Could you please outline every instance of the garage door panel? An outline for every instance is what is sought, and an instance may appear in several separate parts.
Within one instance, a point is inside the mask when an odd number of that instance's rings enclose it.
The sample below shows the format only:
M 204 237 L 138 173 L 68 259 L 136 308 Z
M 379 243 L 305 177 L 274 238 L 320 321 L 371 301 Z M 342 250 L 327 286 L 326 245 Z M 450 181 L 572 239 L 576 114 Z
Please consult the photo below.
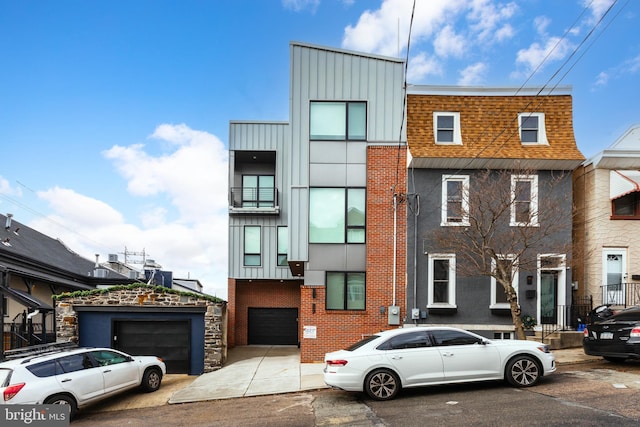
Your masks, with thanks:
M 298 308 L 248 308 L 248 344 L 257 345 L 298 345 Z
M 146 321 L 122 320 L 115 322 L 114 327 L 115 334 L 114 338 L 115 348 L 136 355 L 155 355 L 161 357 L 166 364 L 168 373 L 189 373 L 190 357 L 190 321 Z

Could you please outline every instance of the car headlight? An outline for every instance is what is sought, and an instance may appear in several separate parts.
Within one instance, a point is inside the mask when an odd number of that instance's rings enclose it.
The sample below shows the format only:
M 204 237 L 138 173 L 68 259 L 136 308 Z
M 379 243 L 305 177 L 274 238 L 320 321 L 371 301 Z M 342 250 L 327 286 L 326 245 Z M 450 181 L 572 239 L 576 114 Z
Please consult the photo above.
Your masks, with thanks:
M 544 353 L 550 353 L 550 351 L 548 345 L 541 344 L 536 348 Z

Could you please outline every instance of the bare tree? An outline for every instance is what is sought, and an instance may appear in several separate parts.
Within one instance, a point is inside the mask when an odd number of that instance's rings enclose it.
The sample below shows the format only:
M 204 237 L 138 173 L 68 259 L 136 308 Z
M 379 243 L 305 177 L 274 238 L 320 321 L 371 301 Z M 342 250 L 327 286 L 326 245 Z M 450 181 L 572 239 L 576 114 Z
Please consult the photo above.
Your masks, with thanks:
M 447 211 L 460 220 L 458 225 L 441 227 L 425 238 L 439 248 L 456 254 L 456 275 L 474 277 L 482 276 L 493 277 L 504 289 L 518 340 L 525 338 L 518 296 L 512 285 L 516 271 L 536 271 L 539 254 L 571 254 L 572 197 L 570 189 L 571 175 L 547 173 L 539 180 L 540 172 L 527 170 L 480 170 L 473 174 L 469 187 L 462 194 L 447 201 Z

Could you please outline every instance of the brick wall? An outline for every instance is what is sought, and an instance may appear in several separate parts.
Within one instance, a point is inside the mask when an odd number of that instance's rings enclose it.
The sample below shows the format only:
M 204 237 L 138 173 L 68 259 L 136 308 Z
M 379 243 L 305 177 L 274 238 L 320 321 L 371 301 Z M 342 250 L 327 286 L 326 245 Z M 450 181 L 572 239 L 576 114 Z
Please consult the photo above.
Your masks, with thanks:
M 235 304 L 234 309 L 230 309 L 229 317 L 230 321 L 229 336 L 230 334 L 229 343 L 230 347 L 237 346 L 243 346 L 248 344 L 248 308 L 298 308 L 300 317 L 300 281 L 284 281 L 254 280 L 250 281 L 246 280 L 235 280 L 234 295 Z M 229 302 L 231 307 L 231 287 L 230 285 Z M 300 330 L 298 335 L 301 336 Z
M 366 311 L 325 311 L 325 287 L 302 286 L 300 292 L 301 299 L 300 326 L 316 326 L 316 338 L 301 338 L 301 363 L 321 362 L 326 352 L 341 349 L 359 340 L 364 336 L 383 330 L 398 327 L 388 325 L 388 306 L 393 305 L 393 271 L 394 231 L 393 186 L 398 194 L 406 191 L 406 148 L 376 146 L 367 148 L 367 229 L 366 284 Z M 397 209 L 396 224 L 397 234 L 396 283 L 395 304 L 401 307 L 400 320 L 405 317 L 406 274 L 406 204 L 400 203 Z M 384 306 L 384 314 L 379 308 Z M 313 298 L 314 287 L 316 292 Z

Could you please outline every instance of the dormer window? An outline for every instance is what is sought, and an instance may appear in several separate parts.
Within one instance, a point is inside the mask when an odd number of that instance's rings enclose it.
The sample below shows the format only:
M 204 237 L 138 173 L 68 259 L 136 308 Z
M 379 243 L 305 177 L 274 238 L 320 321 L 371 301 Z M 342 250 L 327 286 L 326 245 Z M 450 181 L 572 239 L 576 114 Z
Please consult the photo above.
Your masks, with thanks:
M 545 117 L 544 113 L 520 113 L 518 118 L 519 132 L 522 145 L 538 145 L 543 144 L 548 145 L 546 134 L 545 121 Z
M 460 112 L 434 112 L 433 115 L 434 131 L 435 143 L 445 145 L 461 145 L 462 143 L 460 127 Z

